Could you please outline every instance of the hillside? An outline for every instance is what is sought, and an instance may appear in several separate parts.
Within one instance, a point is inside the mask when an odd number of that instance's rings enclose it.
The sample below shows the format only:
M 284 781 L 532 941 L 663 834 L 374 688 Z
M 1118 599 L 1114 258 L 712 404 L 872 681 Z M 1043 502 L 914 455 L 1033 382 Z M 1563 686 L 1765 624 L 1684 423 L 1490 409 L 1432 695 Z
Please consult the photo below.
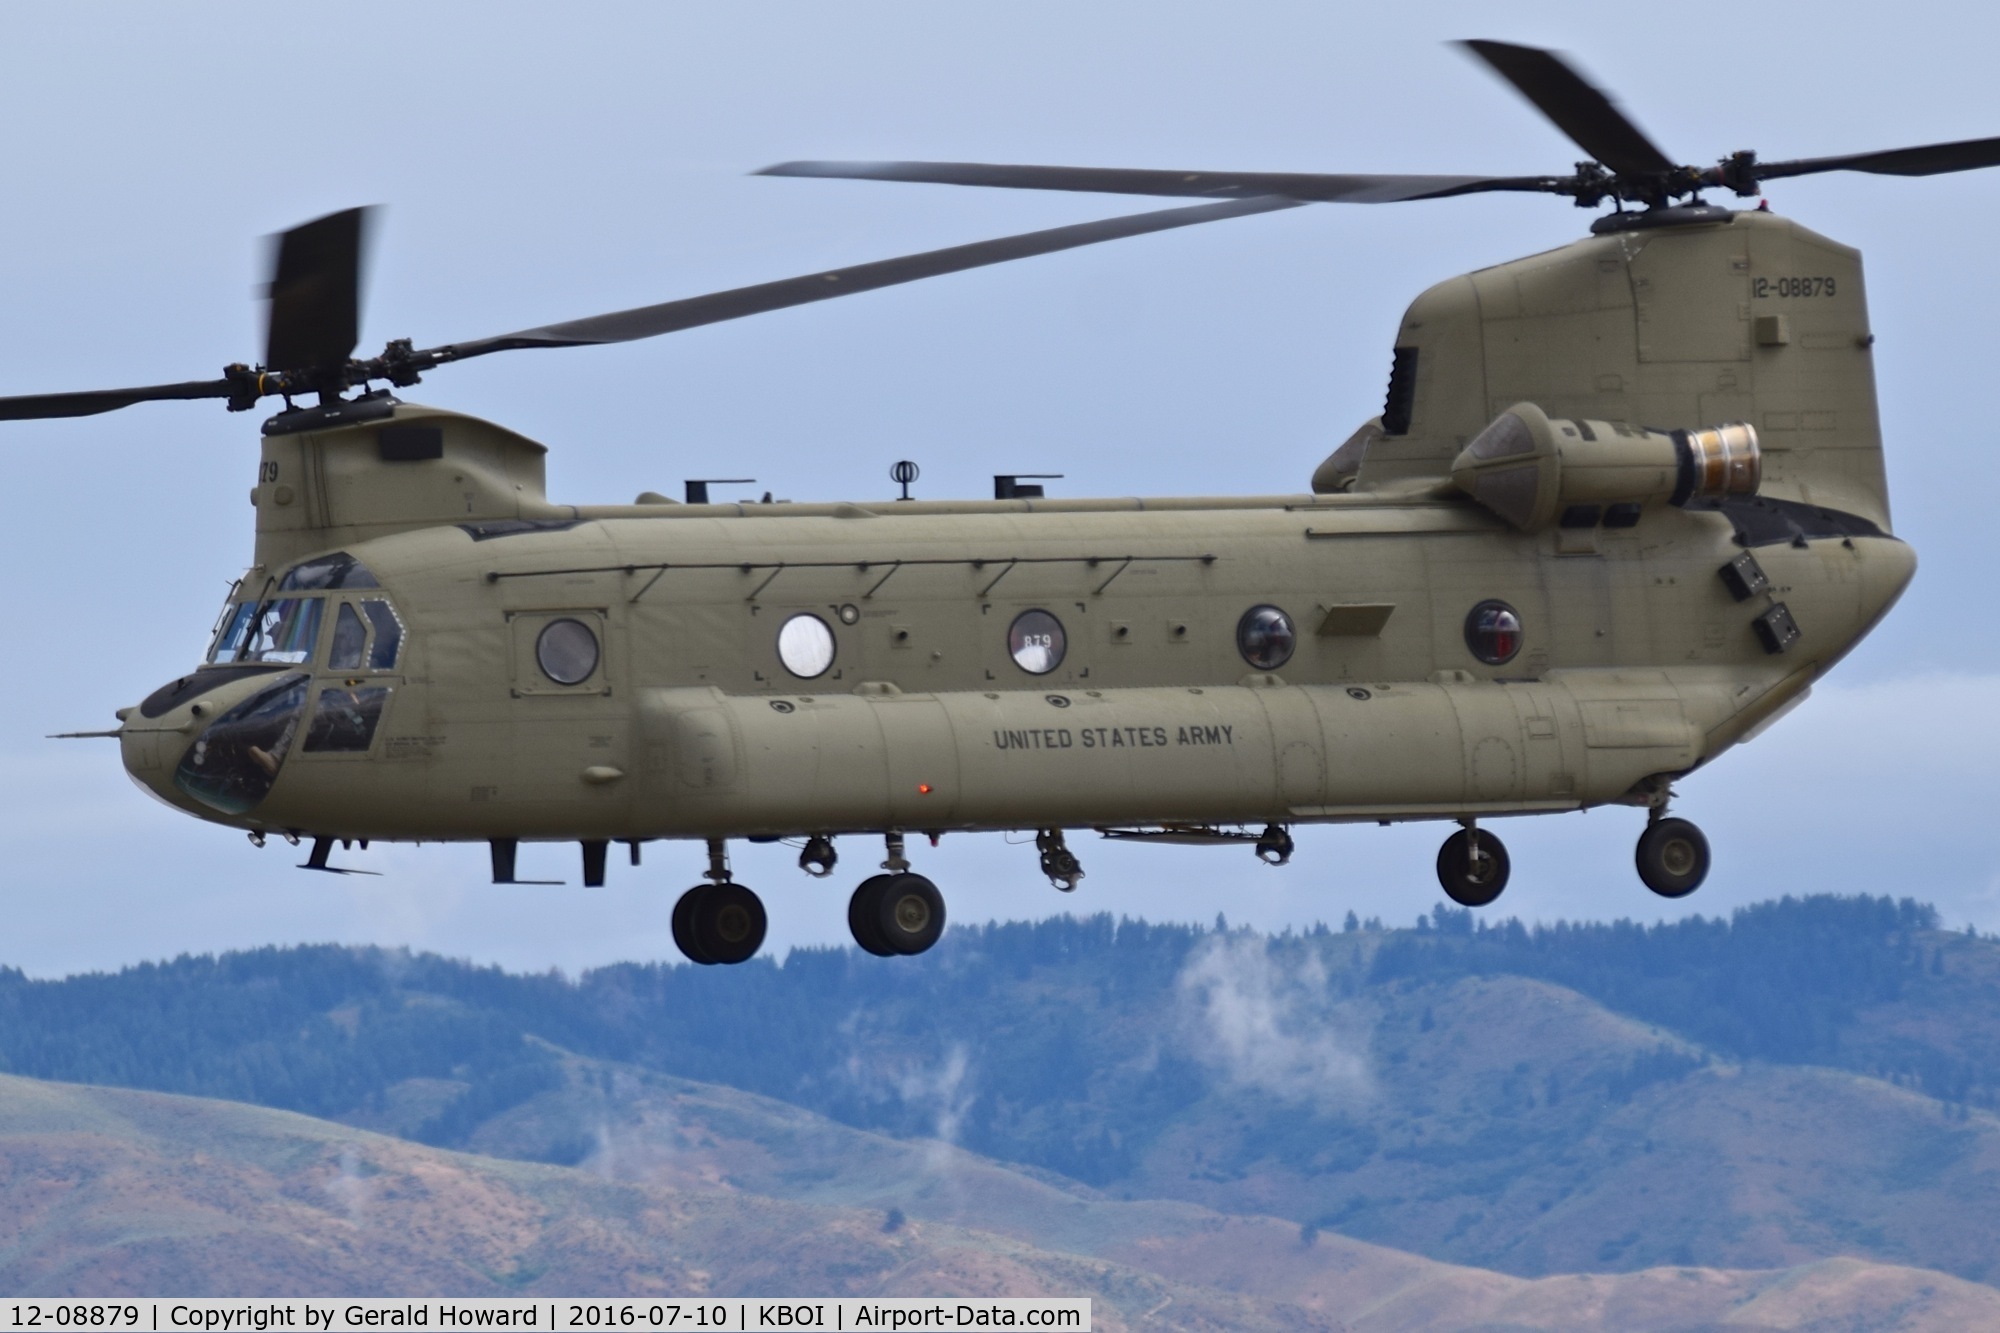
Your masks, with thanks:
M 1064 1188 L 1286 1219 L 1294 1243 L 1337 1234 L 1524 1276 L 1679 1265 L 1776 1268 L 1849 1255 L 2000 1282 L 2000 943 L 1939 930 L 1930 911 L 1907 901 L 1820 898 L 1765 904 L 1730 919 L 1663 926 L 1484 927 L 1448 908 L 1401 932 L 1363 926 L 1279 938 L 1094 919 L 954 931 L 932 955 L 888 966 L 846 951 L 811 950 L 733 970 L 627 965 L 567 981 L 374 950 L 265 950 L 44 983 L 0 975 L 0 1063 L 21 1074 L 187 1092 L 285 1107 L 438 1145 L 617 1172 L 650 1154 L 692 1168 L 687 1132 L 735 1146 L 702 1169 L 754 1176 L 759 1190 L 803 1201 L 880 1206 L 951 1220 L 859 1186 L 837 1158 L 769 1133 L 736 1134 L 719 1102 L 658 1092 L 688 1078 L 779 1099 L 821 1134 L 827 1123 L 952 1144 Z M 1011 1234 L 1064 1249 L 1085 1243 L 1045 1218 Z
M 11 1208 L 0 1214 L 0 1283 L 10 1290 L 63 1294 L 677 1294 L 1090 1295 L 1102 1328 L 1350 1330 L 1371 1333 L 1424 1329 L 1959 1329 L 2000 1320 L 2000 1292 L 1939 1274 L 1846 1260 L 1773 1273 L 1689 1269 L 1531 1281 L 1446 1265 L 1331 1236 L 1301 1245 L 1292 1227 L 1266 1218 L 1223 1217 L 1186 1205 L 1112 1202 L 1033 1180 L 953 1149 L 878 1139 L 745 1094 L 677 1081 L 652 1088 L 660 1109 L 686 1111 L 701 1101 L 705 1124 L 730 1119 L 792 1162 L 861 1178 L 886 1165 L 903 1177 L 957 1182 L 961 1210 L 994 1205 L 1016 1221 L 1051 1212 L 1072 1213 L 1068 1234 L 1091 1242 L 1070 1252 L 913 1215 L 894 1225 L 878 1210 L 762 1198 L 750 1178 L 669 1184 L 658 1171 L 568 1169 L 446 1152 L 287 1113 L 196 1099 L 0 1078 L 0 1172 Z M 722 1139 L 711 1139 L 713 1167 L 729 1159 Z
M 1188 1327 L 1277 1327 L 1255 1303 L 1162 1282 L 1149 1276 L 949 1227 L 884 1227 L 883 1214 L 797 1205 L 734 1192 L 677 1189 L 611 1180 L 590 1172 L 454 1154 L 283 1112 L 170 1096 L 41 1083 L 0 1077 L 0 1173 L 9 1207 L 0 1213 L 0 1282 L 7 1290 L 57 1294 L 286 1295 L 773 1294 L 1090 1294 L 1117 1316 L 1170 1300 L 1189 1311 Z

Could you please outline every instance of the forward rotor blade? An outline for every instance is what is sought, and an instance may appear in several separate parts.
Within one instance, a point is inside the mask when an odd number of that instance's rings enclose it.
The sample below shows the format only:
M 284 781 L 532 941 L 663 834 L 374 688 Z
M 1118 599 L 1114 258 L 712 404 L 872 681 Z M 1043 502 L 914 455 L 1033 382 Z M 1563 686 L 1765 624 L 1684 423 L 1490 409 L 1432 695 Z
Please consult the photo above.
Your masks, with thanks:
M 984 266 L 1102 242 L 1208 222 L 1298 207 L 1296 199 L 1256 198 L 1125 216 L 958 246 L 586 318 L 420 352 L 415 356 L 447 362 L 517 348 L 578 346 L 625 342 Z
M 344 365 L 359 340 L 361 263 L 368 208 L 352 208 L 300 225 L 280 234 L 271 284 L 265 368 L 281 372 Z
M 768 166 L 754 175 L 854 179 L 1174 197 L 1243 198 L 1277 196 L 1301 202 L 1389 203 L 1499 190 L 1544 191 L 1552 184 L 1545 178 L 1289 173 L 1243 173 L 938 162 L 891 161 L 887 162 L 797 161 Z
M 2000 166 L 2000 138 L 1988 138 L 1848 155 L 1755 164 L 1758 179 L 1771 179 L 1842 170 L 1901 176 L 1920 176 Z
M 1470 40 L 1461 44 L 1503 77 L 1597 162 L 1623 175 L 1671 173 L 1676 167 L 1605 94 L 1587 82 L 1555 53 L 1542 49 L 1484 40 Z
M 145 401 L 228 398 L 233 386 L 228 379 L 120 389 L 9 397 L 0 397 L 0 420 L 20 420 L 87 416 L 112 411 Z

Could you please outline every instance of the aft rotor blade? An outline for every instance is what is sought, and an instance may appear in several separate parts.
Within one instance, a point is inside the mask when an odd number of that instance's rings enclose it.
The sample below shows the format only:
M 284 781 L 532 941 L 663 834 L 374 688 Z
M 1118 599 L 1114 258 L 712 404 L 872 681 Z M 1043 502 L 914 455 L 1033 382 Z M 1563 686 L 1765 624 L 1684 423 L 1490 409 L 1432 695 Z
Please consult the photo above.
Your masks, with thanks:
M 1758 162 L 1754 168 L 1759 179 L 1783 178 L 1832 171 L 1849 171 L 1902 176 L 1921 176 L 2000 166 L 2000 138 L 1988 138 L 1849 155 L 1775 162 Z
M 1391 203 L 1498 190 L 1549 191 L 1553 183 L 1545 178 L 1356 174 L 1197 172 L 1190 171 L 911 161 L 862 162 L 840 161 L 794 161 L 763 168 L 757 175 L 871 180 L 1174 197 L 1241 198 L 1276 196 L 1300 202 Z
M 234 389 L 230 380 L 223 379 L 122 389 L 8 397 L 0 397 L 0 420 L 20 420 L 87 416 L 111 411 L 146 401 L 228 398 Z
M 1484 40 L 1470 40 L 1461 44 L 1511 84 L 1598 163 L 1622 175 L 1670 174 L 1676 166 L 1604 93 L 1590 84 L 1556 54 L 1543 49 Z
M 416 353 L 417 358 L 443 362 L 519 348 L 580 346 L 630 341 L 993 264 L 1143 234 L 1300 206 L 1299 201 L 1283 198 L 1256 198 L 1130 215 L 942 249 L 550 325 Z
M 271 284 L 265 368 L 279 372 L 341 366 L 349 359 L 359 339 L 361 263 L 369 208 L 350 208 L 295 227 L 280 234 Z

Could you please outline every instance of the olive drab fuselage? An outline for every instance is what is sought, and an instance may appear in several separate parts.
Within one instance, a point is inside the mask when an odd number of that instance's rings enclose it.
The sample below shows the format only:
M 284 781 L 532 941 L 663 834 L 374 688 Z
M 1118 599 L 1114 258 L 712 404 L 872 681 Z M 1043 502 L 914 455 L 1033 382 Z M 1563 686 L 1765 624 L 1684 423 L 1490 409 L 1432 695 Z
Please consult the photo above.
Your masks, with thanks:
M 1858 255 L 1769 213 L 1738 213 L 1729 222 L 1618 231 L 1441 284 L 1414 302 L 1399 332 L 1389 410 L 1320 468 L 1310 492 L 1262 497 L 570 507 L 545 500 L 541 446 L 485 422 L 379 397 L 283 415 L 267 426 L 257 487 L 257 559 L 234 597 L 266 660 L 224 660 L 123 715 L 124 762 L 144 785 L 193 815 L 252 830 L 355 839 L 637 839 L 1487 817 L 1662 800 L 1667 781 L 1711 759 L 1788 706 L 1880 619 L 1913 574 L 1914 556 L 1889 528 Z M 1692 429 L 1749 422 L 1762 449 L 1756 496 L 1689 493 L 1670 472 Z

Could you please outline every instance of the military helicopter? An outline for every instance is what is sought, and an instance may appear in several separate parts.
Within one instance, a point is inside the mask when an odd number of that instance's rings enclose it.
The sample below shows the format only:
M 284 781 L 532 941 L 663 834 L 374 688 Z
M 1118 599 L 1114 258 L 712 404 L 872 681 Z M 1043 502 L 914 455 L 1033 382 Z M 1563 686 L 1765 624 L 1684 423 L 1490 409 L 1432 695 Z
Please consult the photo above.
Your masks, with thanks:
M 1776 163 L 1740 151 L 1707 168 L 1676 165 L 1601 93 L 1550 51 L 1479 41 L 1466 44 L 1590 155 L 1568 176 L 1516 177 L 1195 173 L 953 163 L 784 163 L 764 173 L 1201 198 L 1207 202 L 941 250 L 492 337 L 356 358 L 364 210 L 307 222 L 279 240 L 263 362 L 190 383 L 0 399 L 0 419 L 80 416 L 159 399 L 284 400 L 262 427 L 253 563 L 226 598 L 206 660 L 116 716 L 123 764 L 153 794 L 197 818 L 309 846 L 305 869 L 354 873 L 331 853 L 377 840 L 487 841 L 496 883 L 513 882 L 522 839 L 580 843 L 584 884 L 602 884 L 612 842 L 703 840 L 709 867 L 672 910 L 675 942 L 695 963 L 741 963 L 764 939 L 765 908 L 729 871 L 730 841 L 797 839 L 805 872 L 832 875 L 838 837 L 880 837 L 887 854 L 848 902 L 855 942 L 877 956 L 921 954 L 945 928 L 943 895 L 911 866 L 908 835 L 1033 830 L 1043 873 L 1068 890 L 1084 875 L 1068 832 L 1184 844 L 1243 845 L 1283 865 L 1299 823 L 1430 820 L 1456 825 L 1436 858 L 1442 890 L 1467 907 L 1493 903 L 1509 881 L 1509 856 L 1485 820 L 1624 804 L 1647 812 L 1635 855 L 1641 881 L 1670 899 L 1699 887 L 1712 859 L 1701 830 L 1668 812 L 1675 780 L 1771 725 L 1883 617 L 1914 574 L 1914 553 L 1891 533 L 1859 254 L 1761 207 L 1732 211 L 1701 199 L 1711 189 L 1754 199 L 1762 181 L 1834 170 L 1917 176 L 2000 164 L 2000 138 Z M 1313 203 L 1402 203 L 1499 190 L 1611 204 L 1580 241 L 1436 284 L 1409 306 L 1394 340 L 1386 402 L 1293 493 L 1172 498 L 1050 499 L 1028 478 L 997 476 L 992 500 L 914 500 L 873 503 L 715 503 L 693 482 L 681 502 L 647 491 L 629 505 L 574 506 L 545 498 L 544 447 L 498 425 L 395 397 L 437 366 L 503 351 L 622 342 L 1030 255 Z

